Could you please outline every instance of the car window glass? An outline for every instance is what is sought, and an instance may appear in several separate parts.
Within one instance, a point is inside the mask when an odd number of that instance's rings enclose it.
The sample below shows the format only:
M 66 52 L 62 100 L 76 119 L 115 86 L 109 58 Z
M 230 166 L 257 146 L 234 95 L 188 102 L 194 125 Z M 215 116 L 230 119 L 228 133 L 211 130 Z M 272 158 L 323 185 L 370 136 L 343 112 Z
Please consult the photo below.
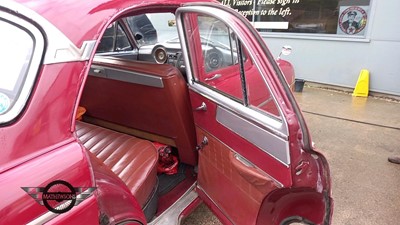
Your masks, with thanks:
M 228 27 L 221 21 L 217 19 L 207 16 L 198 16 L 199 31 L 201 39 L 202 48 L 204 55 L 204 65 L 206 72 L 210 72 L 221 68 L 233 65 L 235 62 L 235 43 L 231 37 L 231 33 Z
M 116 47 L 116 51 L 127 51 L 132 50 L 132 47 L 125 32 L 119 24 L 118 25 L 117 30 Z
M 133 49 L 132 45 L 131 45 L 125 32 L 122 28 L 121 25 L 115 22 L 108 27 L 107 27 L 98 47 L 96 51 L 96 53 L 114 52 L 123 51 L 128 51 Z
M 279 120 L 280 116 L 278 108 L 265 79 L 252 59 L 249 53 L 241 43 L 235 34 L 225 23 L 218 19 L 208 16 L 191 13 L 186 15 L 185 24 L 193 26 L 186 30 L 188 37 L 189 47 L 191 50 L 192 57 L 196 57 L 196 60 L 192 60 L 194 69 L 193 73 L 194 81 L 204 85 L 246 106 L 275 118 Z
M 132 33 L 136 38 L 139 46 L 152 45 L 159 43 L 164 43 L 172 41 L 176 41 L 178 34 L 175 22 L 175 15 L 171 13 L 165 12 L 167 13 L 150 13 L 132 16 L 126 18 L 126 20 Z
M 140 46 L 144 45 L 148 45 L 157 43 L 157 30 L 156 30 L 146 14 L 140 14 L 142 15 L 131 16 L 126 18 L 126 20 L 132 33 L 135 37 L 135 38 L 139 45 Z
M 104 34 L 102 38 L 96 51 L 96 53 L 111 52 L 113 51 L 114 47 L 114 40 L 115 34 L 114 36 L 115 30 L 115 23 L 113 23 L 106 29 Z
M 239 66 L 237 59 L 237 51 L 236 47 L 235 36 L 225 23 L 213 17 L 202 15 L 196 15 L 193 19 L 196 25 L 191 29 L 192 33 L 188 34 L 192 37 L 188 39 L 190 46 L 196 46 L 196 49 L 201 49 L 196 56 L 200 60 L 196 60 L 197 66 L 197 70 L 194 74 L 195 81 L 203 84 L 225 95 L 238 102 L 243 102 L 243 95 L 241 87 L 241 80 L 239 75 L 238 77 Z
M 243 102 L 243 93 L 241 87 L 241 82 L 240 77 L 236 75 L 239 70 L 239 65 L 237 62 L 237 57 L 235 37 L 226 24 L 215 18 L 203 15 L 197 16 L 198 32 L 198 38 L 197 42 L 200 47 L 201 45 L 201 58 L 198 62 L 201 69 L 196 79 L 197 81 L 202 83 L 239 102 Z
M 243 70 L 245 75 L 246 89 L 247 100 L 248 106 L 256 110 L 266 113 L 274 118 L 280 119 L 280 114 L 277 106 L 272 94 L 271 94 L 270 90 L 267 85 L 267 82 L 253 62 L 251 57 L 247 57 L 243 62 Z M 243 53 L 247 55 L 245 48 L 241 46 Z
M 0 31 L 7 31 L 7 35 L 0 35 L 0 60 L 2 67 L 1 66 L 2 71 L 0 75 L 0 115 L 7 113 L 12 107 L 14 103 L 18 98 L 23 86 L 24 80 L 27 74 L 34 49 L 35 42 L 31 35 L 25 30 L 13 24 L 0 20 Z M 17 44 L 10 44 L 12 43 L 19 43 Z

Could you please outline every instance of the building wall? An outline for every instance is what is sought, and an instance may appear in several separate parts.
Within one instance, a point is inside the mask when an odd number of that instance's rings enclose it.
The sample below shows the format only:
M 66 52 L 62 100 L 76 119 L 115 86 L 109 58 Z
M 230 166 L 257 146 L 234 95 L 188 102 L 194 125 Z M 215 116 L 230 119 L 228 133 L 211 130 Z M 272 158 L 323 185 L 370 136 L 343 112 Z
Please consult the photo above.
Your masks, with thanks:
M 292 54 L 283 58 L 293 62 L 296 72 L 296 77 L 310 81 L 347 87 L 355 87 L 359 73 L 361 69 L 366 69 L 370 71 L 370 90 L 389 94 L 400 95 L 400 1 L 394 0 L 389 0 L 383 1 L 373 0 L 371 9 L 366 39 L 325 38 L 320 36 L 310 35 L 299 35 L 276 33 L 261 33 L 265 41 L 274 55 L 278 55 L 283 45 L 290 45 L 293 49 Z

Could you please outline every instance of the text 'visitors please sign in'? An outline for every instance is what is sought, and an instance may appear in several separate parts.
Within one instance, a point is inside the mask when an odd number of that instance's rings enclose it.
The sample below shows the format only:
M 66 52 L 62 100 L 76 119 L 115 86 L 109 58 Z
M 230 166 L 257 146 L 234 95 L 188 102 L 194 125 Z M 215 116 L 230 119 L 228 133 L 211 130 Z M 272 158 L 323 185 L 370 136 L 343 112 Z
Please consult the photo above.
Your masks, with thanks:
M 284 18 L 292 16 L 291 6 L 294 4 L 299 4 L 301 0 L 221 0 L 221 3 L 230 7 L 236 10 L 243 15 L 250 21 L 253 22 L 256 28 L 265 29 L 288 29 L 289 21 Z

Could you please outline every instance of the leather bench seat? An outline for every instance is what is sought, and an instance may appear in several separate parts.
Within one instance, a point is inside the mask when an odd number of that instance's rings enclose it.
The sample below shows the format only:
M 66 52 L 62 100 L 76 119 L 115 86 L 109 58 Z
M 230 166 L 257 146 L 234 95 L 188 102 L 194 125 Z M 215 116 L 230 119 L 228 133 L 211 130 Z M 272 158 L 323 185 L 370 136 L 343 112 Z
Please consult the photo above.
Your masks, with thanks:
M 94 154 L 118 176 L 125 183 L 142 207 L 144 208 L 152 195 L 157 184 L 157 172 L 156 168 L 158 160 L 158 152 L 151 142 L 128 135 L 90 124 L 79 121 L 76 121 L 76 133 L 79 139 L 85 147 L 87 149 Z

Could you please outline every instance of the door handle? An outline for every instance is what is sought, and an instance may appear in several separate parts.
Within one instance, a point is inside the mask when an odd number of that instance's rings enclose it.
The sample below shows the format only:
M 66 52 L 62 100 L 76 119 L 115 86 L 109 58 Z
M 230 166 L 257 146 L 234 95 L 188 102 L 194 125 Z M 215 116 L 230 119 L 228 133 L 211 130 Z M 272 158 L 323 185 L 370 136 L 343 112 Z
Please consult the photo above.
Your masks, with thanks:
M 253 164 L 246 159 L 241 156 L 237 154 L 234 154 L 235 159 L 245 165 L 246 167 L 253 168 L 255 167 Z
M 106 72 L 104 68 L 97 66 L 92 66 L 90 69 L 89 75 L 95 76 L 98 77 L 104 77 L 105 79 L 106 75 Z
M 215 74 L 215 75 L 209 78 L 205 78 L 205 81 L 211 81 L 219 78 L 223 75 L 219 74 Z
M 207 106 L 203 101 L 202 104 L 198 107 L 194 110 L 196 111 L 207 111 Z

